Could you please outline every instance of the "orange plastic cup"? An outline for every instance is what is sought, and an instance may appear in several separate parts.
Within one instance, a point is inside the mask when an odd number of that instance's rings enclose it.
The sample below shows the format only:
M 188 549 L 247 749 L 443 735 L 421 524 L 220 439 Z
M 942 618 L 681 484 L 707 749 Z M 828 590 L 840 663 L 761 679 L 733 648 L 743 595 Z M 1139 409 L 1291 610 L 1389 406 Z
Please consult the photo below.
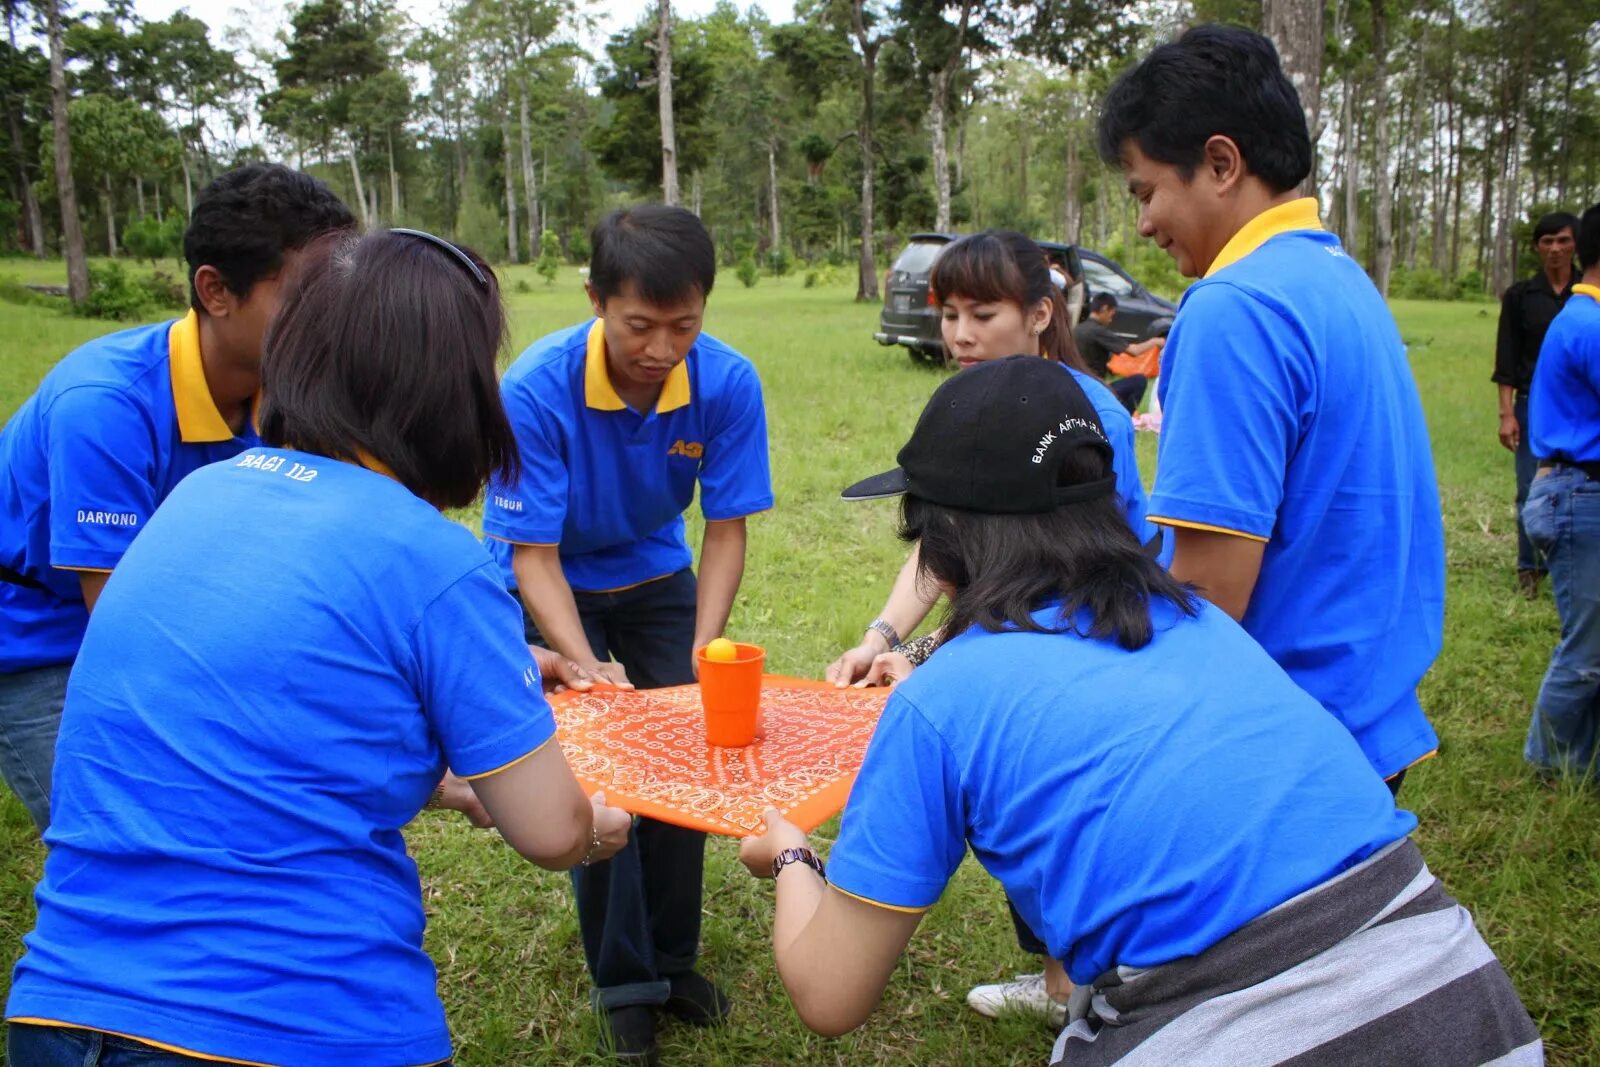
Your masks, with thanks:
M 696 649 L 707 742 L 712 745 L 727 747 L 749 746 L 755 739 L 758 725 L 762 674 L 764 670 L 764 649 L 760 646 L 736 642 L 737 655 L 733 661 L 717 661 L 706 659 L 703 648 Z

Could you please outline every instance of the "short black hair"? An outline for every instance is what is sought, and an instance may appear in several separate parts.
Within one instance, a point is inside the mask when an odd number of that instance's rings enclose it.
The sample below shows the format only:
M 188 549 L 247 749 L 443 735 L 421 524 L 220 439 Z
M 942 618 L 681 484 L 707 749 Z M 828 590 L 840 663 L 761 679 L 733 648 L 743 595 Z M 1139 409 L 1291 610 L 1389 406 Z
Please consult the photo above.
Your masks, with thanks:
M 1536 245 L 1541 238 L 1558 234 L 1565 229 L 1570 229 L 1576 239 L 1579 227 L 1579 218 L 1569 212 L 1558 211 L 1545 214 L 1535 224 L 1531 239 L 1532 243 Z
M 1276 49 L 1266 36 L 1238 27 L 1212 24 L 1194 27 L 1172 42 L 1160 46 L 1114 83 L 1104 99 L 1098 122 L 1097 150 L 1108 164 L 1118 165 L 1127 142 L 1133 142 L 1149 159 L 1174 166 L 1186 182 L 1203 159 L 1205 143 L 1216 134 L 1234 140 L 1249 171 L 1279 194 L 1295 188 L 1310 172 L 1312 153 L 1306 118 L 1298 94 L 1283 70 Z
M 1067 628 L 1082 611 L 1089 615 L 1085 637 L 1114 640 L 1129 651 L 1144 647 L 1155 634 L 1149 611 L 1151 598 L 1165 598 L 1185 614 L 1195 616 L 1200 608 L 1192 587 L 1177 580 L 1144 551 L 1129 527 L 1119 499 L 1113 494 L 1069 504 L 1041 514 L 987 514 L 943 506 L 908 493 L 902 500 L 901 539 L 919 546 L 919 575 L 945 584 L 953 590 L 944 625 L 944 639 L 952 638 L 975 626 L 993 632 L 1010 629 L 1037 632 L 1043 628 L 1029 616 L 1047 603 L 1058 602 Z M 1080 449 L 1063 463 L 1061 484 L 1075 484 L 1102 475 L 1106 459 L 1094 449 Z
M 1584 271 L 1600 266 L 1600 202 L 1586 210 L 1575 229 L 1577 239 L 1576 248 L 1577 258 Z
M 209 265 L 218 270 L 228 290 L 242 299 L 248 296 L 255 283 L 281 269 L 285 253 L 304 248 L 322 235 L 355 227 L 355 217 L 327 185 L 313 177 L 278 164 L 254 163 L 225 172 L 205 187 L 197 198 L 183 238 L 193 310 L 204 314 L 193 280 L 200 267 Z
M 1107 292 L 1100 292 L 1093 296 L 1088 304 L 1090 312 L 1096 312 L 1107 308 L 1114 309 L 1118 307 L 1118 301 L 1114 294 Z
M 607 215 L 592 231 L 589 283 L 600 305 L 619 293 L 624 284 L 631 281 L 639 296 L 652 305 L 669 306 L 697 292 L 704 298 L 709 297 L 715 280 L 716 256 L 713 240 L 700 218 L 686 209 L 656 203 L 618 210 Z
M 483 286 L 449 251 L 421 238 L 388 231 L 319 244 L 268 330 L 263 349 L 260 433 L 265 442 L 352 462 L 376 458 L 416 495 L 442 508 L 472 504 L 491 474 L 514 482 L 518 468 L 517 444 L 502 404 L 496 369 L 505 334 L 505 318 L 494 273 L 480 257 L 463 248 L 489 282 Z

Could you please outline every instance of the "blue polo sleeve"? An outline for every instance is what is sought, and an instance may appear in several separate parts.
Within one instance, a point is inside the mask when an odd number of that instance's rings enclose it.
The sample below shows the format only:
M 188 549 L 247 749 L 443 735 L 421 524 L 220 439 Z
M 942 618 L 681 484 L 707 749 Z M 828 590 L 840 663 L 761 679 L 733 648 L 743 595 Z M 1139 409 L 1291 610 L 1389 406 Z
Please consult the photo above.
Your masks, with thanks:
M 494 564 L 485 557 L 483 564 L 452 584 L 424 609 L 414 634 L 422 706 L 452 771 L 462 778 L 482 777 L 517 762 L 549 742 L 555 735 L 555 719 L 542 690 L 539 671 L 524 640 L 520 608 L 504 589 Z
M 49 408 L 45 429 L 48 440 L 50 511 L 50 563 L 57 568 L 112 570 L 159 505 L 154 476 L 155 443 L 148 413 L 120 391 L 96 386 L 81 386 L 65 391 Z
M 771 480 L 766 416 L 760 380 L 751 365 L 741 359 L 731 372 L 716 424 L 705 443 L 705 454 L 699 473 L 702 512 L 708 521 L 730 520 L 770 509 L 774 502 Z
M 485 535 L 512 543 L 534 545 L 559 545 L 566 517 L 569 486 L 569 476 L 565 439 L 556 414 L 540 404 L 525 381 L 516 388 L 503 391 L 503 401 L 515 435 L 521 464 L 521 475 L 513 485 L 492 478 L 485 495 L 482 527 Z
M 851 896 L 888 907 L 921 911 L 935 904 L 966 853 L 964 796 L 955 760 L 943 738 L 911 701 L 896 693 L 890 699 L 878 723 L 845 810 L 840 835 L 828 859 L 829 882 Z
M 1155 487 L 1149 503 L 1151 522 L 1215 530 L 1268 541 L 1275 527 L 1288 469 L 1299 442 L 1310 386 L 1308 344 L 1290 321 L 1249 293 L 1225 282 L 1198 286 L 1184 301 L 1169 347 L 1171 374 L 1163 399 L 1163 431 L 1160 439 Z

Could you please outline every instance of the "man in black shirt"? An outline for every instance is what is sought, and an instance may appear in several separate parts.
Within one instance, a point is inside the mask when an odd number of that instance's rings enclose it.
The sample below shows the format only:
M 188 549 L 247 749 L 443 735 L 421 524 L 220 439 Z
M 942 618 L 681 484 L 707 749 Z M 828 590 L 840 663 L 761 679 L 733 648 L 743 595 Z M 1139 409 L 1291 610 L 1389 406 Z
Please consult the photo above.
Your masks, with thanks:
M 1076 329 L 1074 335 L 1077 347 L 1091 373 L 1105 382 L 1109 377 L 1108 364 L 1111 356 L 1124 351 L 1135 357 L 1162 343 L 1158 340 L 1150 340 L 1124 345 L 1121 338 L 1109 328 L 1117 313 L 1117 300 L 1113 294 L 1101 292 L 1091 299 L 1087 318 Z M 1107 383 L 1130 414 L 1135 413 L 1147 387 L 1147 379 L 1140 375 L 1118 379 Z
M 1498 384 L 1501 444 L 1515 454 L 1517 530 L 1517 579 L 1520 590 L 1531 599 L 1537 594 L 1538 583 L 1545 570 L 1523 528 L 1521 513 L 1537 464 L 1530 450 L 1527 424 L 1528 392 L 1538 354 L 1549 325 L 1571 294 L 1575 276 L 1573 257 L 1578 220 L 1570 213 L 1558 212 L 1544 215 L 1535 226 L 1532 242 L 1541 260 L 1541 272 L 1508 288 L 1504 294 L 1492 380 Z

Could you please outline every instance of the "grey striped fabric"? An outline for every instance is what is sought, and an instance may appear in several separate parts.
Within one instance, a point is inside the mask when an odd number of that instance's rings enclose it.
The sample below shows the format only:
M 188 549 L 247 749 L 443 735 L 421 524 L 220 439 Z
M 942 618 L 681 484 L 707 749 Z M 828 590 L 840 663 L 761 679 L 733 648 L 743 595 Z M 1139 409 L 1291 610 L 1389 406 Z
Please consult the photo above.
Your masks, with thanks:
M 1273 909 L 1199 955 L 1142 971 L 1122 967 L 1075 991 L 1068 1024 L 1055 1045 L 1054 1067 L 1211 1067 L 1385 1067 L 1466 1067 L 1472 1065 L 1527 1067 L 1544 1063 L 1539 1034 L 1497 959 L 1474 927 L 1470 914 L 1445 893 L 1411 840 L 1403 838 L 1357 866 Z

